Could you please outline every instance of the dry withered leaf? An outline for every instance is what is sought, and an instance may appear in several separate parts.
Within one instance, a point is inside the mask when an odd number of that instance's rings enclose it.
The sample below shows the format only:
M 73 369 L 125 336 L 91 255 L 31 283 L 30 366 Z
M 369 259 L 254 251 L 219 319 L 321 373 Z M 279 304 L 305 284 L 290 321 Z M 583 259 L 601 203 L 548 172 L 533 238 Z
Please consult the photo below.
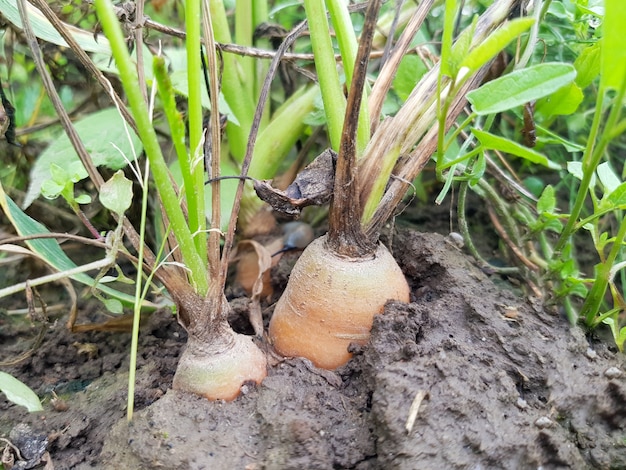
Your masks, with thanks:
M 282 238 L 278 238 L 268 245 L 264 246 L 253 240 L 243 240 L 238 243 L 236 255 L 237 263 L 236 279 L 251 297 L 249 308 L 249 320 L 257 336 L 262 337 L 263 333 L 263 322 L 260 302 L 262 298 L 271 296 L 273 289 L 270 280 L 270 269 L 277 261 L 276 257 L 272 258 L 272 253 L 283 246 Z
M 254 188 L 259 198 L 271 205 L 273 209 L 279 212 L 298 217 L 302 208 L 311 205 L 322 205 L 329 202 L 333 191 L 335 166 L 337 155 L 333 150 L 327 149 L 299 173 L 294 182 L 287 187 L 285 191 L 273 188 L 268 180 L 254 181 Z

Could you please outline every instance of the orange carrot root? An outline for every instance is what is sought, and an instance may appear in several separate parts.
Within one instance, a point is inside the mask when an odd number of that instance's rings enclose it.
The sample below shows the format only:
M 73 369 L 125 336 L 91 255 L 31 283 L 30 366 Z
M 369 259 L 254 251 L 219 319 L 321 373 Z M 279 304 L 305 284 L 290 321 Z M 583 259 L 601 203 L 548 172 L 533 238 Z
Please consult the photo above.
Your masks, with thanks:
M 379 245 L 373 257 L 357 260 L 340 257 L 325 246 L 326 236 L 312 242 L 305 250 L 292 272 L 286 290 L 276 306 L 269 328 L 270 337 L 277 351 L 286 356 L 299 356 L 309 358 L 316 366 L 327 369 L 334 369 L 346 363 L 351 356 L 347 349 L 351 342 L 364 344 L 368 341 L 374 315 L 381 313 L 387 300 L 409 301 L 409 288 L 405 278 L 393 257 L 383 245 Z

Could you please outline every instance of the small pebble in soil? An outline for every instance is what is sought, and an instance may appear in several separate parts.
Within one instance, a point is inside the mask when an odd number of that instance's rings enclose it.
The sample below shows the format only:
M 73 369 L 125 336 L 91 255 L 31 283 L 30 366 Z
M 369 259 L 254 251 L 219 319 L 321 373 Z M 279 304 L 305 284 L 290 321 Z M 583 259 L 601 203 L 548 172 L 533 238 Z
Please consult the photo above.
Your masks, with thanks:
M 591 360 L 593 360 L 597 358 L 597 354 L 596 351 L 590 348 L 588 348 L 585 354 L 586 354 L 587 358 Z
M 614 379 L 619 377 L 622 375 L 622 371 L 619 368 L 615 367 L 609 367 L 604 373 L 605 376 L 610 379 Z
M 446 241 L 450 243 L 454 246 L 460 249 L 464 247 L 464 240 L 462 235 L 456 232 L 450 232 L 447 238 L 446 237 Z
M 547 428 L 553 425 L 553 423 L 551 419 L 545 416 L 543 416 L 539 418 L 534 422 L 535 426 L 541 429 Z
M 517 400 L 516 405 L 520 410 L 524 410 L 528 408 L 528 402 L 520 397 Z

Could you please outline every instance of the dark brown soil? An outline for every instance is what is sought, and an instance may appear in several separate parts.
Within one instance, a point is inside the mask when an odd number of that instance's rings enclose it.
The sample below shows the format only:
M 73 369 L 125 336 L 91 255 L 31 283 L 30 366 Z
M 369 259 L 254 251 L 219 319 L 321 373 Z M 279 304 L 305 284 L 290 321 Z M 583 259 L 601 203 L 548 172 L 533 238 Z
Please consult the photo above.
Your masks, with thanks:
M 6 437 L 18 423 L 30 424 L 30 437 L 45 436 L 54 468 L 175 469 L 427 469 L 626 468 L 626 360 L 604 343 L 590 341 L 579 328 L 571 328 L 564 319 L 545 313 L 534 300 L 520 297 L 498 279 L 491 279 L 441 235 L 404 232 L 393 239 L 393 248 L 412 288 L 412 304 L 391 304 L 375 321 L 369 346 L 356 349 L 353 361 L 336 372 L 319 371 L 302 359 L 288 359 L 272 368 L 261 387 L 247 387 L 241 397 L 231 403 L 213 402 L 169 390 L 176 362 L 185 336 L 169 312 L 154 313 L 142 328 L 136 398 L 137 413 L 131 426 L 125 420 L 129 335 L 116 333 L 68 334 L 61 321 L 49 328 L 44 343 L 34 356 L 8 371 L 29 384 L 45 401 L 45 412 L 30 414 L 5 401 L 0 402 L 0 436 Z M 67 411 L 54 411 L 50 398 L 52 389 L 67 401 Z M 10 323 L 0 323 L 3 344 L 16 335 Z M 425 397 L 418 409 L 412 405 L 420 395 Z M 15 353 L 21 347 L 12 341 Z

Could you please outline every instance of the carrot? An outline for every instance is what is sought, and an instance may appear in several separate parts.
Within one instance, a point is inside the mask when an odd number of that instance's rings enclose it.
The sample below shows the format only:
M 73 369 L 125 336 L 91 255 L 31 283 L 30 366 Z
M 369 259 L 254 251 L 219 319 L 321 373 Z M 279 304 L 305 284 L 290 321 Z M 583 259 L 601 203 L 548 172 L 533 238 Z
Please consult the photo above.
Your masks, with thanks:
M 179 361 L 173 382 L 173 388 L 197 394 L 211 400 L 222 399 L 228 401 L 232 401 L 239 395 L 242 385 L 247 382 L 261 383 L 266 375 L 266 357 L 254 343 L 250 337 L 234 333 L 229 326 L 220 339 L 221 350 L 214 344 L 208 344 L 190 337 L 185 350 Z
M 368 6 L 346 108 L 346 113 L 336 165 L 333 198 L 330 206 L 328 235 L 312 242 L 305 250 L 293 269 L 286 289 L 276 306 L 269 328 L 270 338 L 278 352 L 287 356 L 302 356 L 308 358 L 318 367 L 333 369 L 346 363 L 351 357 L 347 346 L 352 342 L 363 344 L 368 341 L 374 315 L 382 313 L 385 304 L 389 299 L 409 302 L 409 287 L 399 267 L 387 249 L 378 242 L 367 237 L 361 227 L 361 209 L 356 161 L 356 131 L 371 44 L 381 0 L 372 0 Z
M 189 334 L 187 345 L 181 356 L 173 381 L 173 388 L 200 395 L 212 400 L 221 399 L 229 401 L 237 397 L 243 384 L 247 382 L 261 383 L 267 372 L 267 364 L 265 355 L 253 342 L 251 338 L 234 332 L 227 322 L 230 307 L 225 297 L 213 291 L 205 297 L 194 294 L 191 290 L 182 288 L 183 293 L 179 290 L 173 296 L 178 308 L 179 321 L 184 325 Z
M 372 256 L 353 258 L 342 257 L 328 248 L 326 236 L 314 241 L 308 246 L 293 269 L 286 289 L 276 306 L 270 325 L 269 333 L 277 350 L 285 356 L 303 356 L 311 360 L 318 368 L 333 369 L 346 363 L 352 357 L 347 348 L 351 342 L 362 344 L 367 342 L 375 314 L 381 313 L 387 300 L 392 299 L 409 302 L 409 287 L 400 269 L 388 250 L 380 243 Z

